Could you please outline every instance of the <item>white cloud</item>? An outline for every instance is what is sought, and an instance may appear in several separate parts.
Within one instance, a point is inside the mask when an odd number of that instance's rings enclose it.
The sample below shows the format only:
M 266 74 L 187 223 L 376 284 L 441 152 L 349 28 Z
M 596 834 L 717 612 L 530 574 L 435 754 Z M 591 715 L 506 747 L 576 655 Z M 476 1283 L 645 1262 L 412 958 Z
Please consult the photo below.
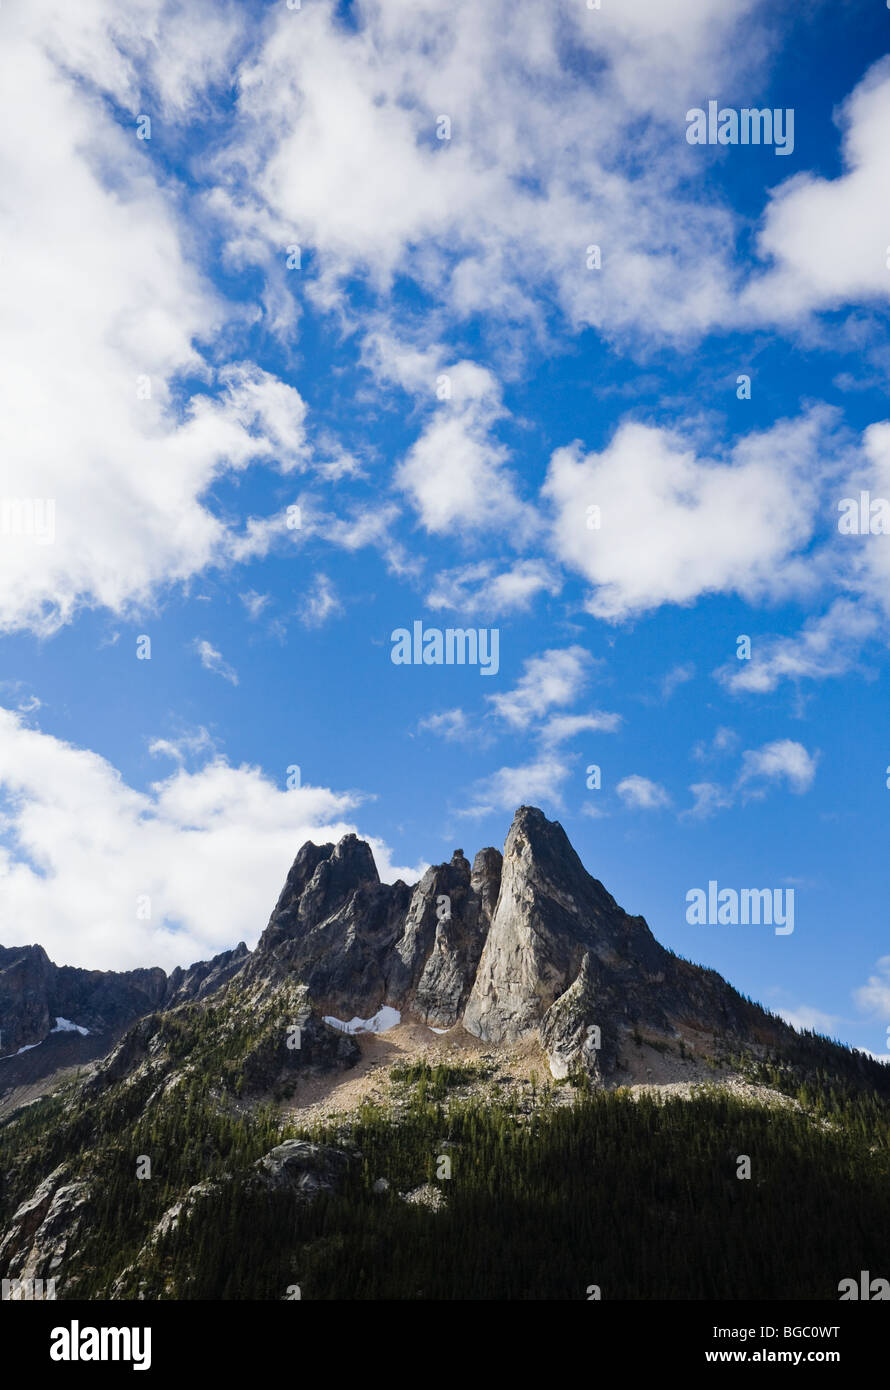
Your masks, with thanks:
M 735 731 L 725 726 L 718 726 L 710 742 L 700 741 L 692 748 L 692 756 L 699 761 L 706 761 L 721 756 L 734 750 L 738 743 L 738 736 Z
M 149 753 L 153 756 L 168 757 L 182 764 L 186 759 L 215 749 L 215 742 L 207 729 L 202 726 L 191 733 L 186 733 L 172 739 L 156 738 L 149 743 Z
M 554 747 L 583 733 L 615 733 L 621 726 L 622 716 L 616 713 L 603 711 L 597 711 L 586 714 L 572 715 L 555 715 L 550 717 L 540 730 L 541 744 L 547 747 Z
M 887 236 L 882 229 L 890 225 L 890 150 L 886 134 L 890 117 L 890 61 L 885 57 L 873 66 L 839 111 L 846 171 L 834 180 L 802 172 L 785 181 L 773 193 L 756 243 L 760 256 L 773 262 L 771 268 L 753 278 L 741 300 L 741 308 L 762 321 L 794 320 L 813 310 L 833 309 L 845 304 L 875 301 L 886 303 L 890 289 L 886 259 Z
M 568 705 L 574 702 L 586 683 L 591 662 L 590 653 L 576 645 L 565 649 L 551 649 L 524 662 L 524 673 L 513 690 L 488 697 L 497 715 L 516 729 L 525 729 L 536 719 L 541 717 L 553 706 Z
M 29 17 L 40 23 L 42 41 L 56 60 L 90 77 L 128 111 L 138 112 L 143 88 L 149 88 L 166 118 L 175 118 L 196 111 L 212 87 L 227 84 L 244 35 L 244 18 L 234 4 L 195 0 L 185 11 L 172 0 L 134 0 L 124 8 L 108 0 L 86 0 L 74 8 L 61 0 L 42 0 L 30 9 Z
M 470 817 L 482 816 L 494 810 L 513 811 L 522 804 L 562 807 L 561 787 L 570 773 L 570 767 L 559 758 L 545 753 L 523 765 L 501 767 L 478 783 L 469 806 L 461 814 Z
M 402 515 L 402 508 L 393 503 L 350 508 L 349 515 L 331 515 L 320 508 L 310 499 L 302 498 L 302 523 L 298 534 L 303 538 L 318 536 L 326 543 L 352 553 L 369 546 L 378 550 L 383 557 L 388 570 L 399 577 L 418 575 L 423 567 L 423 557 L 409 553 L 401 542 L 395 539 L 395 528 Z
M 597 617 L 616 622 L 666 603 L 687 604 L 707 593 L 736 592 L 749 599 L 807 589 L 815 582 L 801 556 L 813 534 L 819 498 L 818 482 L 825 472 L 820 443 L 828 416 L 816 410 L 801 419 L 780 423 L 763 433 L 744 436 L 734 447 L 728 463 L 699 458 L 692 446 L 666 430 L 625 422 L 602 452 L 584 455 L 577 444 L 554 452 L 542 493 L 554 506 L 553 542 L 558 556 L 593 584 L 588 609 Z M 587 529 L 589 507 L 600 507 L 600 529 Z
M 262 594 L 252 589 L 239 595 L 251 620 L 257 620 L 270 601 L 270 594 Z
M 797 681 L 803 679 L 819 680 L 843 675 L 854 665 L 866 641 L 879 626 L 879 617 L 870 607 L 846 598 L 838 598 L 825 613 L 808 620 L 799 634 L 753 640 L 750 660 L 732 660 L 714 674 L 732 692 L 766 693 L 774 690 L 783 678 Z
M 463 710 L 458 707 L 431 715 L 419 721 L 418 727 L 420 731 L 428 731 L 448 741 L 467 741 L 475 737 L 475 731 L 470 721 Z
M 507 449 L 492 435 L 495 424 L 505 414 L 499 385 L 489 371 L 465 360 L 448 369 L 451 397 L 441 402 L 395 472 L 396 485 L 407 493 L 425 528 L 433 534 L 459 533 L 462 528 L 512 531 L 518 541 L 528 535 L 533 524 L 531 513 L 518 496 L 514 477 L 506 467 Z
M 885 615 L 890 615 L 890 547 L 886 534 L 843 536 L 844 554 L 849 554 L 853 573 L 853 581 L 871 603 L 880 608 Z M 871 426 L 864 432 L 862 455 L 857 478 L 849 481 L 843 496 L 858 498 L 860 480 L 863 490 L 869 491 L 872 499 L 890 500 L 890 422 L 882 421 Z
M 707 819 L 720 810 L 730 808 L 733 803 L 733 796 L 718 784 L 710 782 L 700 782 L 689 786 L 694 798 L 694 802 L 692 807 L 681 813 L 681 818 L 698 819 Z
M 695 675 L 695 667 L 693 663 L 677 664 L 661 679 L 661 691 L 663 699 L 668 700 L 677 688 L 692 680 Z
M 7 946 L 39 941 L 54 961 L 87 967 L 125 969 L 158 963 L 168 969 L 208 957 L 244 939 L 252 947 L 264 927 L 297 849 L 307 840 L 334 841 L 357 828 L 348 817 L 358 798 L 316 786 L 282 791 L 257 766 L 232 766 L 219 756 L 193 773 L 181 768 L 143 793 L 127 785 L 116 769 L 98 755 L 29 728 L 13 712 L 0 710 L 0 787 L 6 798 L 0 868 L 3 889 L 0 939 Z M 382 879 L 414 881 L 417 870 L 393 865 L 386 845 L 369 836 Z M 137 919 L 137 898 L 151 899 L 151 920 Z
M 633 809 L 655 810 L 667 808 L 671 803 L 671 798 L 663 786 L 637 774 L 632 774 L 620 781 L 616 788 L 617 793 L 627 807 Z
M 206 639 L 196 639 L 193 645 L 200 658 L 202 666 L 206 669 L 221 676 L 231 684 L 238 686 L 238 675 L 232 666 L 227 663 L 220 652 Z
M 54 502 L 55 535 L 47 545 L 26 534 L 0 537 L 0 628 L 51 632 L 85 606 L 104 606 L 118 613 L 149 600 L 157 588 L 183 580 L 228 556 L 229 531 L 203 500 L 217 477 L 259 458 L 284 469 L 304 465 L 303 403 L 297 391 L 247 363 L 211 369 L 198 346 L 220 336 L 227 310 L 188 258 L 193 233 L 179 210 L 179 191 L 166 184 L 154 142 L 137 140 L 135 118 L 119 124 L 101 98 L 105 90 L 133 114 L 141 111 L 139 64 L 154 70 L 160 91 L 152 114 L 183 112 L 223 72 L 234 41 L 234 9 L 199 5 L 186 17 L 144 0 L 123 8 L 90 0 L 75 7 L 45 1 L 4 10 L 0 73 L 2 97 L 0 171 L 4 197 L 0 220 L 7 274 L 0 348 L 0 406 L 6 442 L 0 473 L 0 499 Z M 181 403 L 173 388 L 183 374 L 207 383 Z
M 686 145 L 683 116 L 691 98 L 762 64 L 765 52 L 752 1 L 729 8 L 710 0 L 671 6 L 669 25 L 648 0 L 629 0 L 595 14 L 574 0 L 543 7 L 531 0 L 456 1 L 450 5 L 377 0 L 354 12 L 358 28 L 342 25 L 328 6 L 305 5 L 297 19 L 282 6 L 265 32 L 261 53 L 239 71 L 239 107 L 229 148 L 219 154 L 215 209 L 229 221 L 233 253 L 269 264 L 291 240 L 313 249 L 313 278 L 303 282 L 319 303 L 345 311 L 338 290 L 349 276 L 363 275 L 373 290 L 387 291 L 399 273 L 418 281 L 441 317 L 493 314 L 506 326 L 523 320 L 545 332 L 544 300 L 557 303 L 571 324 L 676 336 L 729 318 L 734 302 L 730 255 L 733 220 L 710 196 L 695 197 L 689 186 L 707 178 L 708 164 Z M 632 171 L 622 172 L 613 155 L 632 127 L 641 154 Z M 587 246 L 601 244 L 606 272 L 587 269 Z M 696 93 L 689 92 L 689 72 L 696 74 Z M 744 44 L 732 39 L 744 23 Z
M 793 1027 L 799 1031 L 810 1030 L 831 1038 L 837 1036 L 837 1024 L 844 1022 L 840 1017 L 806 1005 L 802 1005 L 795 1009 L 778 1009 L 779 1016 Z
M 330 618 L 343 612 L 343 606 L 329 577 L 320 572 L 316 577 L 311 587 L 307 592 L 301 610 L 301 619 L 305 626 L 312 628 L 323 626 Z
M 553 595 L 560 591 L 562 583 L 545 561 L 526 558 L 497 573 L 494 561 L 487 560 L 442 572 L 436 576 L 433 587 L 427 596 L 427 603 L 433 609 L 451 609 L 470 616 L 480 612 L 491 617 L 518 611 L 527 611 L 541 591 Z
M 854 996 L 858 1007 L 866 1013 L 886 1020 L 890 1019 L 890 956 L 884 956 L 877 961 L 875 968 L 877 973 L 870 975 L 865 985 L 856 990 Z
M 764 795 L 763 783 L 784 781 L 793 793 L 802 794 L 810 789 L 815 777 L 818 753 L 810 754 L 801 743 L 788 739 L 780 739 L 766 744 L 755 750 L 747 750 L 743 753 L 742 766 L 738 779 L 738 786 L 748 788 L 748 794 L 757 797 Z
M 400 514 L 400 509 L 392 503 L 381 507 L 366 507 L 350 518 L 339 517 L 333 518 L 319 517 L 317 521 L 310 520 L 309 529 L 321 534 L 330 543 L 349 551 L 355 551 L 369 545 L 381 545 L 385 543 Z
M 498 422 L 506 416 L 500 383 L 489 369 L 467 359 L 452 362 L 441 345 L 418 347 L 383 329 L 371 329 L 363 338 L 363 361 L 382 384 L 395 384 L 414 398 L 416 409 L 427 416 L 423 429 L 395 471 L 395 484 L 408 496 L 426 530 L 433 534 L 482 528 L 512 531 L 517 540 L 529 535 L 534 524 L 532 511 L 518 497 L 515 478 L 506 467 L 507 449 L 493 434 Z

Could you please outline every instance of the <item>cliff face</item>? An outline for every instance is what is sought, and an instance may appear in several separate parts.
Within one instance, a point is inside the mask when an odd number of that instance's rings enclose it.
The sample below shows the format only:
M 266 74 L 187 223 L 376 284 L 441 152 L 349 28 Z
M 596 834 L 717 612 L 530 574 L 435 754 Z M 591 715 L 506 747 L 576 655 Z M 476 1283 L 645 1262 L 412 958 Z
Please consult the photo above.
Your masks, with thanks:
M 365 1196 L 387 1202 L 387 1243 L 402 1203 L 444 1194 L 429 1181 L 428 1076 L 451 1080 L 481 1126 L 507 1094 L 517 1124 L 535 1107 L 541 1048 L 552 1075 L 575 1084 L 543 1090 L 539 1157 L 518 1175 L 516 1219 L 528 1210 L 528 1185 L 538 1183 L 534 1222 L 517 1236 L 517 1258 L 554 1212 L 550 1179 L 556 1162 L 583 1170 L 562 1240 L 572 1240 L 576 1212 L 591 1195 L 602 1203 L 601 1229 L 616 1227 L 617 1251 L 639 1214 L 639 1190 L 665 1191 L 637 1256 L 637 1269 L 648 1262 L 651 1236 L 673 1216 L 678 1192 L 696 1207 L 704 1173 L 726 1167 L 711 1208 L 726 1219 L 725 1184 L 735 1190 L 736 1126 L 701 1097 L 709 1159 L 685 1153 L 671 1116 L 669 1140 L 645 1168 L 652 1136 L 647 1109 L 614 1097 L 577 1107 L 588 1137 L 568 1159 L 563 1132 L 546 1132 L 550 1106 L 571 1105 L 589 1089 L 653 1077 L 696 1080 L 735 1052 L 757 1065 L 757 1045 L 767 1044 L 775 1073 L 808 1080 L 831 1072 L 876 1099 L 890 1084 L 879 1064 L 835 1045 L 806 1039 L 737 994 L 719 975 L 676 957 L 656 941 L 643 918 L 628 915 L 582 864 L 560 825 L 525 806 L 514 817 L 502 854 L 492 847 L 430 867 L 415 886 L 381 884 L 369 846 L 355 837 L 300 848 L 256 950 L 241 946 L 185 970 L 106 973 L 54 966 L 39 946 L 0 951 L 0 1005 L 6 1045 L 29 1049 L 0 1063 L 0 1114 L 29 1106 L 0 1129 L 0 1275 L 18 1281 L 59 1279 L 62 1290 L 84 1286 L 111 1297 L 194 1297 L 195 1262 L 204 1259 L 206 1289 L 248 1249 L 250 1268 L 264 1264 L 279 1232 L 264 1224 L 272 1197 L 290 1197 L 280 1231 L 290 1243 L 294 1209 L 345 1187 L 356 1151 L 349 1124 L 338 1126 L 345 1149 L 284 1135 L 282 1122 L 324 1097 L 338 1108 L 377 1094 L 376 1072 L 394 1077 L 390 1065 L 401 1055 L 423 1062 L 411 1102 L 397 1091 L 393 1145 L 371 1141 L 375 1166 L 390 1149 L 393 1166 Z M 489 1164 L 464 1163 L 463 1181 L 482 1176 L 461 1242 L 477 1238 L 477 1214 L 496 1201 L 489 1229 L 501 1233 L 504 1187 L 491 1188 Z M 370 1046 L 328 1020 L 370 1019 L 386 1006 L 400 1011 L 410 1028 Z M 178 1255 L 156 1247 L 189 1212 L 202 1236 Z M 345 1250 L 355 1247 L 357 1184 L 340 1227 L 336 1203 L 324 1211 Z M 43 1110 L 29 1105 L 65 1068 L 95 1061 Z M 862 1163 L 863 1184 L 879 1187 L 880 1118 Z M 402 1140 L 413 1124 L 415 1188 L 385 1195 L 407 1169 Z M 845 1138 L 831 1181 L 859 1192 Z M 819 1197 L 787 1223 L 789 1232 L 818 1228 Z M 462 1163 L 476 1129 L 436 1142 Z M 612 1154 L 612 1182 L 590 1183 L 601 1147 Z M 489 1136 L 517 1183 L 516 1156 L 494 1127 Z M 146 1158 L 163 1178 L 132 1196 Z M 811 1173 L 812 1135 L 791 1166 Z M 231 1242 L 228 1255 L 204 1245 L 210 1229 Z M 637 1156 L 635 1178 L 621 1187 L 628 1149 Z M 613 1222 L 613 1192 L 623 1190 L 624 1224 Z M 602 1145 L 602 1127 L 611 1113 L 616 1143 Z M 474 1034 L 434 1039 L 423 1026 Z M 776 1245 L 769 1214 L 761 1256 Z M 89 1031 L 55 1030 L 58 1015 Z M 183 1260 L 175 1285 L 170 1286 L 170 1258 Z M 771 1151 L 758 1145 L 763 1171 L 770 1172 Z M 533 1068 L 514 1093 L 514 1071 Z M 665 1187 L 661 1162 L 676 1164 Z M 257 1140 L 279 1140 L 262 1155 Z M 852 1204 L 855 1225 L 867 1206 Z M 482 1064 L 463 1068 L 468 1053 Z M 740 1271 L 757 1262 L 746 1253 Z
M 635 1030 L 677 1046 L 687 1031 L 707 1036 L 732 1035 L 751 1041 L 777 1041 L 790 1030 L 741 998 L 719 975 L 676 958 L 656 941 L 643 918 L 626 914 L 599 881 L 586 872 L 560 824 L 548 821 L 539 810 L 523 807 L 516 814 L 505 845 L 500 894 L 463 1021 L 468 1031 L 493 1042 L 514 1041 L 529 1034 L 540 1038 L 555 1076 L 563 1076 L 574 1062 L 599 1075 L 614 1072 L 628 1033 Z
M 599 1078 L 616 1072 L 628 1034 L 641 1031 L 674 1048 L 689 1033 L 776 1042 L 789 1030 L 741 997 L 718 975 L 681 960 L 660 946 L 642 918 L 629 916 L 581 863 L 561 826 L 533 807 L 521 807 L 516 813 L 502 855 L 494 848 L 480 850 L 472 866 L 459 849 L 448 863 L 430 867 L 413 890 L 402 883 L 381 885 L 368 846 L 351 835 L 335 846 L 306 844 L 299 852 L 267 928 L 243 973 L 252 984 L 271 986 L 292 974 L 305 985 L 320 1011 L 342 1018 L 369 1017 L 386 1004 L 440 1029 L 461 1023 L 467 1031 L 494 1045 L 530 1038 L 540 1040 L 556 1077 L 579 1064 Z
M 740 997 L 721 977 L 676 958 L 660 946 L 641 917 L 630 917 L 581 863 L 561 826 L 530 806 L 517 810 L 502 853 L 492 847 L 478 851 L 472 865 L 459 849 L 446 864 L 430 867 L 415 886 L 381 884 L 369 844 L 349 834 L 336 845 L 305 843 L 294 860 L 268 924 L 253 953 L 243 945 L 168 976 L 160 968 L 106 973 L 54 966 L 40 946 L 0 949 L 1 1090 L 61 1066 L 100 1056 L 139 1018 L 192 1003 L 230 998 L 235 990 L 258 1006 L 286 986 L 304 990 L 307 1016 L 324 1032 L 323 1016 L 369 1018 L 385 1005 L 442 1030 L 458 1025 L 494 1046 L 537 1038 L 558 1078 L 579 1064 L 597 1078 L 617 1073 L 629 1032 L 643 1033 L 674 1049 L 688 1032 L 776 1043 L 788 1029 Z M 60 1016 L 87 1032 L 53 1032 Z
M 56 1025 L 56 1019 L 61 1017 L 93 1033 L 106 1033 L 127 1025 L 141 1015 L 163 1005 L 167 990 L 167 976 L 162 969 L 139 969 L 127 972 L 102 972 L 53 965 L 40 945 L 0 949 L 0 1055 L 15 1053 L 21 1048 L 42 1042 Z
M 247 948 L 242 942 L 237 948 L 186 970 L 177 969 L 168 977 L 162 968 L 142 968 L 124 972 L 89 970 L 54 964 L 39 945 L 0 948 L 0 1096 L 22 1085 L 32 1085 L 62 1068 L 85 1063 L 105 1055 L 127 1028 L 149 1013 L 212 993 L 241 968 L 247 958 Z

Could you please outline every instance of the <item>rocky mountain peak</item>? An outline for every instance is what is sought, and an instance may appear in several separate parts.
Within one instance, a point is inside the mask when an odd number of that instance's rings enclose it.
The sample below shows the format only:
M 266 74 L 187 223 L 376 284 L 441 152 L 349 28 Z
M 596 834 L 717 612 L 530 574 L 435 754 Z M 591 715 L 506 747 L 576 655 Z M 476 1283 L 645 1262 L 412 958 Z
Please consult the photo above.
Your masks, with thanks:
M 629 916 L 585 868 L 561 825 L 530 805 L 517 809 L 501 853 L 491 846 L 478 851 L 471 865 L 461 848 L 447 862 L 430 866 L 415 885 L 381 883 L 369 844 L 350 833 L 335 844 L 304 843 L 296 855 L 265 931 L 253 953 L 243 945 L 165 978 L 163 971 L 134 971 L 122 976 L 54 967 L 39 947 L 0 952 L 0 1015 L 15 1020 L 11 1043 L 47 1038 L 55 1014 L 112 1030 L 154 1009 L 219 998 L 231 986 L 270 996 L 286 984 L 300 987 L 320 1031 L 325 1016 L 370 1018 L 386 1005 L 440 1030 L 458 1025 L 493 1045 L 536 1038 L 558 1077 L 578 1064 L 599 1078 L 620 1070 L 630 1035 L 644 1029 L 670 1047 L 688 1033 L 775 1036 L 783 1026 L 743 999 L 717 975 L 677 958 L 660 946 L 641 917 Z

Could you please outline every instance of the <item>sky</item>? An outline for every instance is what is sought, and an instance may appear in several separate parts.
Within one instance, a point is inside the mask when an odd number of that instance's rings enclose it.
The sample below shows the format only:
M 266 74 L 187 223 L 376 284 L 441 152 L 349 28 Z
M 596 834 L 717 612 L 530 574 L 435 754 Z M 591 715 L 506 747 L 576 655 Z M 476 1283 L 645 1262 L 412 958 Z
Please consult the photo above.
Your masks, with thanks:
M 299 845 L 355 831 L 371 841 L 382 879 L 414 881 L 427 864 L 503 842 L 516 806 L 533 803 L 561 822 L 588 869 L 663 942 L 795 1023 L 890 1057 L 888 637 L 890 633 L 890 345 L 890 9 L 874 0 L 825 0 L 802 7 L 723 0 L 449 0 L 278 0 L 274 3 L 4 0 L 0 23 L 0 942 L 41 944 L 56 962 L 102 969 L 185 965 L 260 935 Z M 794 928 L 687 920 L 687 895 L 709 885 L 794 895 Z M 757 144 L 732 140 L 752 111 L 777 113 Z M 449 628 L 489 659 L 445 663 Z M 419 623 L 429 660 L 393 661 Z

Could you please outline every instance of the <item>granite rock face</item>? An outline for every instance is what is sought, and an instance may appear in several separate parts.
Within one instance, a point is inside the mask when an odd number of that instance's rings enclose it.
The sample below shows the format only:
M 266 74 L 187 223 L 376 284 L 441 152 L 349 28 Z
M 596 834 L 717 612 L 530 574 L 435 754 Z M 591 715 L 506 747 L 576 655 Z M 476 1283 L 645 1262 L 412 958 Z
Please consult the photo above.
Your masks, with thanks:
M 172 971 L 167 981 L 163 1002 L 165 1008 L 190 1000 L 204 997 L 213 993 L 242 969 L 249 955 L 245 942 L 240 942 L 237 947 L 222 953 L 208 961 L 195 963 L 186 970 L 178 967 Z
M 572 989 L 577 1006 L 589 1010 L 616 986 L 638 983 L 662 968 L 664 953 L 641 918 L 628 917 L 600 883 L 586 872 L 561 826 L 533 808 L 523 807 L 517 811 L 505 844 L 500 893 L 464 1019 L 465 1028 L 489 1042 L 512 1042 L 536 1032 L 560 998 Z M 551 1014 L 548 1033 L 556 1039 L 565 1008 Z
M 7 948 L 0 946 L 0 1055 L 14 1054 L 21 1048 L 41 1043 L 56 1025 L 58 1016 L 87 1029 L 91 1033 L 111 1033 L 164 1003 L 168 977 L 162 969 L 138 969 L 126 972 L 90 970 L 54 965 L 39 945 Z
M 758 1029 L 776 1041 L 785 1027 L 740 997 L 720 976 L 675 957 L 656 941 L 643 918 L 626 914 L 598 880 L 585 870 L 561 826 L 532 807 L 518 809 L 505 844 L 500 894 L 463 1019 L 465 1029 L 487 1041 L 506 1044 L 531 1036 L 541 1041 L 555 1076 L 565 1076 L 574 1064 L 601 1079 L 614 1071 L 631 1030 L 677 1045 L 685 1028 L 707 1035 L 750 1036 Z
M 628 915 L 582 864 L 562 827 L 531 806 L 518 808 L 503 849 L 482 848 L 471 863 L 459 848 L 449 862 L 429 867 L 415 886 L 381 883 L 370 846 L 351 833 L 335 844 L 304 844 L 297 854 L 268 924 L 253 953 L 243 944 L 186 970 L 103 972 L 54 967 L 40 947 L 0 949 L 0 1026 L 8 1050 L 47 1038 L 57 1014 L 109 1035 L 104 1051 L 130 1028 L 89 1083 L 101 1088 L 146 1062 L 166 1011 L 227 1004 L 257 1019 L 282 990 L 298 989 L 304 1040 L 300 1062 L 306 1071 L 352 1066 L 361 1054 L 356 1040 L 332 1029 L 323 1018 L 370 1018 L 385 1005 L 437 1029 L 461 1026 L 492 1045 L 510 1045 L 529 1039 L 539 1041 L 557 1078 L 580 1066 L 595 1080 L 604 1081 L 618 1070 L 631 1034 L 676 1049 L 687 1033 L 779 1043 L 788 1032 L 784 1025 L 741 997 L 717 974 L 682 960 L 660 946 L 641 917 Z M 270 1035 L 245 1054 L 244 1081 L 252 1087 L 277 1084 L 285 1074 L 278 1058 L 278 1035 Z
M 492 880 L 499 877 L 499 853 L 488 849 L 477 855 L 472 869 L 462 850 L 456 850 L 450 862 L 429 869 L 414 890 L 403 934 L 395 949 L 402 970 L 391 978 L 392 1003 L 398 1006 L 401 994 L 403 1006 L 420 1015 L 430 1026 L 448 1028 L 458 1022 L 472 986 L 490 923 L 492 907 L 497 891 L 492 892 Z
M 74 1239 L 81 1233 L 88 1210 L 89 1198 L 87 1183 L 69 1180 L 67 1165 L 62 1164 L 51 1173 L 13 1214 L 0 1245 L 0 1261 L 9 1279 L 24 1280 L 57 1278 Z

